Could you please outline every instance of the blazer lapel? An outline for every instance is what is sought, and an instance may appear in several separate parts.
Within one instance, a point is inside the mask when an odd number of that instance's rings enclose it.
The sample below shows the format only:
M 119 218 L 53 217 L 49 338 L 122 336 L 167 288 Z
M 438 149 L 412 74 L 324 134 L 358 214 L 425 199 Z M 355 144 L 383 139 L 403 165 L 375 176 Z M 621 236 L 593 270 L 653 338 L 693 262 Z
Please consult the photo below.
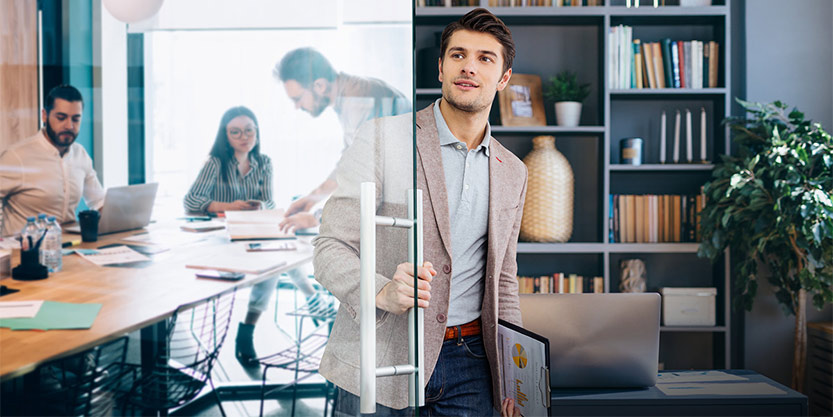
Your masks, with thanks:
M 417 129 L 417 151 L 422 168 L 421 172 L 424 176 L 428 189 L 427 195 L 432 205 L 434 217 L 439 229 L 443 245 L 447 253 L 451 254 L 450 222 L 448 208 L 448 201 L 441 151 L 436 123 L 434 117 L 433 104 L 418 112 L 416 117 Z
M 504 222 L 508 219 L 502 219 L 500 215 L 500 210 L 507 208 L 507 201 L 516 201 L 516 195 L 508 196 L 502 193 L 508 190 L 514 190 L 512 183 L 511 170 L 506 162 L 509 160 L 505 150 L 492 136 L 490 146 L 489 173 L 490 188 L 489 193 L 488 241 L 489 252 L 492 253 L 492 249 L 496 250 L 495 254 L 500 253 L 504 250 L 506 242 L 499 242 L 496 233 L 503 230 L 504 226 L 498 223 Z

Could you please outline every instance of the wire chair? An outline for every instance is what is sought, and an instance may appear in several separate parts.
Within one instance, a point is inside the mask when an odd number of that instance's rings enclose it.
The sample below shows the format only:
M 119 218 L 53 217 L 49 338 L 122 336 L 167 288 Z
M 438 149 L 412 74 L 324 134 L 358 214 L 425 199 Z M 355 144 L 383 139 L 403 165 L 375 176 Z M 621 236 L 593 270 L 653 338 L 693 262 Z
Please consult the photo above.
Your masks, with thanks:
M 334 298 L 329 292 L 319 287 L 315 295 L 308 300 L 306 304 L 286 314 L 295 317 L 296 333 L 294 344 L 281 351 L 258 359 L 263 367 L 261 392 L 260 415 L 264 415 L 264 403 L 267 395 L 291 387 L 293 392 L 291 415 L 294 416 L 297 397 L 297 387 L 298 383 L 314 375 L 318 372 L 321 356 L 326 345 L 336 312 L 333 306 Z M 267 373 L 271 368 L 288 370 L 294 372 L 294 378 L 289 383 L 266 392 Z M 325 404 L 324 415 L 327 415 L 331 387 L 328 382 L 325 386 Z M 315 327 L 304 336 L 303 327 L 305 319 L 309 319 Z M 327 326 L 326 335 L 319 331 Z
M 141 369 L 139 365 L 134 365 L 138 376 L 128 395 L 129 404 L 141 409 L 151 409 L 161 412 L 171 408 L 182 406 L 197 396 L 205 386 L 209 382 L 221 413 L 225 416 L 221 401 L 215 389 L 211 374 L 230 325 L 236 289 L 206 300 L 195 307 L 179 307 L 166 323 L 164 346 L 151 369 Z
M 115 405 L 124 398 L 124 386 L 129 384 L 133 377 L 132 370 L 124 365 L 129 339 L 125 336 L 110 342 L 95 347 L 84 352 L 51 362 L 39 368 L 39 388 L 32 402 L 35 415 L 98 416 L 110 415 Z

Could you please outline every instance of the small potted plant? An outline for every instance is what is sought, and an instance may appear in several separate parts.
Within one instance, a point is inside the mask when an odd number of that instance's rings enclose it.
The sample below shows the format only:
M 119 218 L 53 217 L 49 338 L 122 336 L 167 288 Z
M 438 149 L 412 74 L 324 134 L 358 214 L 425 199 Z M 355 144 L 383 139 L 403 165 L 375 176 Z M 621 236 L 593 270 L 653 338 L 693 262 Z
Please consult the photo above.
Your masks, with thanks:
M 555 108 L 557 123 L 558 126 L 574 127 L 579 125 L 582 102 L 590 94 L 589 84 L 578 84 L 576 73 L 565 70 L 559 73 L 555 77 L 551 77 L 545 88 L 544 94 L 545 98 L 555 103 Z

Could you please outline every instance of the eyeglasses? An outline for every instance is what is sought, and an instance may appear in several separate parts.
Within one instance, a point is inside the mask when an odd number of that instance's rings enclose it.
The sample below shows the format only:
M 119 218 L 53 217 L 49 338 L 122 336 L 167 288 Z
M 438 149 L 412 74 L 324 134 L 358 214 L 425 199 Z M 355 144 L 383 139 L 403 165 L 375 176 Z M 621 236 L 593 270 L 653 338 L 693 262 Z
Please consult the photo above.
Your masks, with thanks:
M 256 131 L 255 127 L 250 126 L 243 130 L 236 128 L 232 128 L 227 130 L 228 136 L 233 139 L 240 139 L 245 133 L 245 136 L 250 137 L 255 135 Z

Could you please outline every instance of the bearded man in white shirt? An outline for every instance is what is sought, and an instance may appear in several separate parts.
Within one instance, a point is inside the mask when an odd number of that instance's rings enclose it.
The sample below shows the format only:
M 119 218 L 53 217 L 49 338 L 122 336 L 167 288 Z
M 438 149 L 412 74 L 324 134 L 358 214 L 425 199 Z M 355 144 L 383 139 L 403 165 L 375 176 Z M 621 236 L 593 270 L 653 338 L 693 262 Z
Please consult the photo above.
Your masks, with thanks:
M 52 89 L 47 96 L 42 114 L 44 128 L 33 136 L 18 142 L 0 153 L 0 198 L 3 210 L 3 226 L 0 232 L 5 236 L 19 232 L 25 224 L 27 217 L 43 213 L 55 217 L 61 223 L 74 221 L 76 208 L 82 195 L 88 207 L 98 210 L 104 203 L 104 192 L 93 168 L 91 159 L 84 148 L 75 142 L 80 129 L 84 104 L 80 92 L 72 86 L 61 85 Z

